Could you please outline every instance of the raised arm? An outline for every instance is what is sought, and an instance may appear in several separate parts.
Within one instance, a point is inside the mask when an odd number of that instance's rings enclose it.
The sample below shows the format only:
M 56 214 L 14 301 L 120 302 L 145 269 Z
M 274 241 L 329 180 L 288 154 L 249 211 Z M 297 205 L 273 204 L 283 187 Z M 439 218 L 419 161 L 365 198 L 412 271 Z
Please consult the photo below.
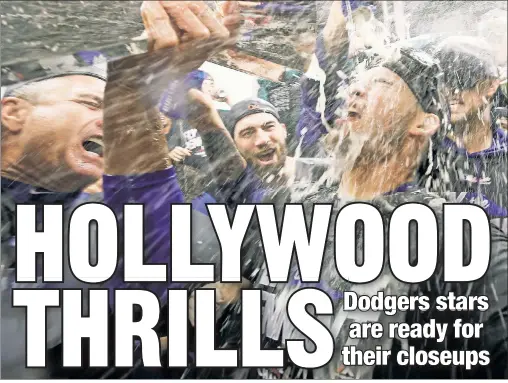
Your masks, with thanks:
M 239 22 L 239 17 L 232 2 L 226 6 L 224 20 L 217 20 L 204 2 L 195 1 L 173 2 L 145 1 L 141 9 L 144 24 L 149 36 L 149 53 L 127 57 L 108 64 L 108 82 L 105 93 L 104 132 L 105 155 L 104 200 L 115 212 L 121 226 L 123 221 L 123 206 L 127 203 L 144 204 L 145 263 L 168 263 L 170 252 L 170 205 L 184 202 L 184 197 L 177 181 L 160 121 L 157 105 L 161 95 L 169 82 L 179 79 L 199 66 L 211 55 L 227 46 Z M 150 288 L 161 297 L 168 285 L 155 284 Z
M 342 1 L 333 1 L 329 11 L 329 15 L 324 28 L 318 35 L 315 50 L 315 54 L 320 67 L 324 72 L 326 76 L 323 86 L 323 91 L 326 98 L 324 116 L 326 122 L 331 123 L 335 117 L 335 111 L 344 101 L 336 98 L 338 88 L 345 79 L 345 74 L 349 73 L 354 63 L 348 56 L 349 52 L 349 40 L 346 25 L 346 20 L 342 8 Z M 301 101 L 301 110 L 297 127 L 297 134 L 302 144 L 302 156 L 315 156 L 319 149 L 317 145 L 320 138 L 328 132 L 322 120 L 321 112 L 317 110 L 318 100 L 321 94 L 321 85 L 319 81 L 307 78 L 303 78 L 301 85 L 302 96 Z

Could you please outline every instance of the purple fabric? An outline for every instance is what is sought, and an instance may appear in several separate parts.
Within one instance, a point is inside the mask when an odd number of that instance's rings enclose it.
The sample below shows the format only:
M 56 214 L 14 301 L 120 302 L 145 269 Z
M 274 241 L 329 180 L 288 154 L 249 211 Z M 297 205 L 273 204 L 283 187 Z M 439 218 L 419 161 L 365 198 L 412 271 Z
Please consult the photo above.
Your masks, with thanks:
M 98 51 L 80 51 L 76 53 L 76 57 L 77 56 L 83 60 L 87 65 L 93 65 L 96 58 L 103 56 L 105 57 L 105 56 L 102 52 Z
M 329 68 L 331 63 L 329 61 L 328 53 L 326 50 L 324 42 L 324 38 L 322 33 L 320 33 L 316 39 L 315 54 L 319 64 L 320 68 L 324 70 L 326 74 L 328 68 Z
M 384 193 L 384 195 L 391 195 L 393 194 L 405 192 L 416 188 L 416 186 L 414 182 L 409 182 L 400 185 L 392 191 Z
M 492 144 L 488 149 L 473 153 L 468 153 L 465 148 L 459 148 L 454 141 L 446 137 L 441 145 L 445 148 L 452 150 L 461 155 L 472 159 L 473 162 L 471 170 L 475 179 L 473 180 L 476 185 L 481 184 L 481 181 L 484 177 L 485 172 L 492 166 L 499 167 L 499 165 L 495 165 L 495 160 L 492 164 L 490 161 L 502 156 L 506 157 L 508 154 L 508 135 L 501 129 L 494 129 Z M 503 202 L 499 205 L 499 201 L 505 201 L 505 199 L 493 194 L 491 192 L 486 195 L 479 188 L 477 192 L 468 192 L 465 198 L 469 202 L 474 203 L 479 200 L 483 202 L 483 207 L 489 216 L 494 217 L 508 217 L 508 212 L 507 206 L 502 206 Z M 492 168 L 491 171 L 494 170 L 500 177 L 502 172 L 506 173 L 506 169 L 498 169 Z M 499 190 L 495 193 L 503 192 L 503 190 Z
M 87 195 L 79 191 L 70 193 L 56 192 L 50 191 L 17 181 L 12 180 L 2 177 L 1 184 L 2 193 L 8 193 L 15 203 L 40 204 L 63 204 L 64 208 L 70 208 L 76 205 L 81 200 Z
M 478 199 L 484 204 L 482 206 L 486 213 L 491 217 L 508 217 L 508 208 L 500 206 L 493 201 L 489 199 L 484 195 L 479 198 L 477 193 L 466 193 L 465 200 L 473 204 L 477 203 Z
M 193 209 L 202 213 L 203 214 L 208 216 L 208 211 L 205 205 L 212 203 L 223 203 L 233 208 L 240 203 L 261 203 L 270 190 L 265 188 L 262 182 L 257 176 L 253 168 L 248 166 L 240 177 L 235 182 L 229 182 L 214 190 L 211 190 L 195 198 L 192 202 Z
M 302 80 L 301 110 L 296 129 L 296 133 L 299 140 L 301 140 L 302 149 L 304 150 L 315 145 L 318 141 L 327 131 L 321 120 L 321 114 L 316 111 L 317 103 L 320 96 L 319 87 L 319 81 L 306 78 Z M 320 68 L 327 72 L 326 70 L 329 66 L 327 55 L 322 34 L 319 34 L 316 41 L 315 54 L 318 60 Z M 332 98 L 326 95 L 328 101 Z
M 170 205 L 184 203 L 184 196 L 177 181 L 175 169 L 172 167 L 168 169 L 151 173 L 133 176 L 103 176 L 104 201 L 116 214 L 119 224 L 123 229 L 123 205 L 129 203 L 144 204 L 145 264 L 168 264 L 168 280 L 169 278 L 169 263 L 171 251 L 170 237 L 171 227 Z M 181 284 L 159 283 L 127 284 L 123 282 L 123 260 L 120 259 L 116 277 L 110 280 L 108 286 L 110 290 L 111 302 L 113 302 L 114 289 L 121 288 L 142 288 L 150 290 L 161 299 L 165 298 L 167 288 L 183 287 Z
M 301 140 L 302 150 L 311 149 L 327 131 L 321 120 L 321 113 L 316 111 L 317 102 L 320 96 L 319 81 L 306 78 L 302 80 L 301 110 L 296 130 L 297 137 Z M 320 68 L 326 73 L 326 81 L 324 85 L 324 92 L 326 97 L 325 110 L 325 119 L 330 122 L 335 119 L 335 111 L 343 105 L 344 99 L 336 99 L 336 93 L 339 86 L 344 80 L 339 77 L 336 72 L 341 69 L 347 72 L 346 65 L 349 65 L 347 55 L 349 47 L 337 57 L 330 57 L 325 47 L 322 33 L 320 33 L 316 41 L 315 54 L 318 60 Z
M 187 96 L 190 89 L 197 89 L 201 90 L 204 81 L 208 75 L 206 72 L 199 70 L 194 70 L 181 79 L 174 80 L 169 83 L 159 102 L 159 110 L 170 119 L 185 119 L 187 112 Z
M 302 105 L 302 107 L 296 129 L 297 136 L 302 146 L 302 150 L 308 149 L 318 142 L 321 137 L 325 135 L 327 131 L 321 120 L 321 116 L 319 112 L 312 110 L 308 109 L 306 106 Z
M 447 137 L 443 141 L 443 146 L 446 148 L 451 148 L 459 153 L 463 154 L 467 154 L 468 157 L 481 157 L 495 155 L 506 155 L 508 148 L 508 136 L 504 130 L 500 128 L 494 130 L 492 143 L 489 148 L 479 152 L 471 153 L 467 153 L 466 149 L 458 147 L 454 141 Z
M 302 140 L 302 149 L 310 146 L 317 142 L 321 136 L 327 133 L 325 126 L 321 123 L 321 114 L 316 110 L 318 101 L 320 94 L 319 89 L 320 85 L 319 81 L 304 77 L 301 82 L 301 109 L 299 118 L 296 129 L 297 137 Z
M 296 128 L 296 134 L 301 146 L 302 150 L 305 150 L 314 146 L 319 140 L 323 136 L 328 132 L 322 122 L 320 113 L 308 105 L 302 104 L 298 122 Z

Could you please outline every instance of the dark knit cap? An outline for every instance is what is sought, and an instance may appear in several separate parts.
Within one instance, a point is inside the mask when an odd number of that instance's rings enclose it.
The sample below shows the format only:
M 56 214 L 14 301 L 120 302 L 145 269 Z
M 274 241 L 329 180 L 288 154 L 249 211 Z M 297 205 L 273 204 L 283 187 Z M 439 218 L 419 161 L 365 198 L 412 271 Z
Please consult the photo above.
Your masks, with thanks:
M 427 113 L 433 113 L 439 115 L 446 111 L 445 92 L 444 93 L 443 73 L 437 61 L 428 54 L 420 50 L 409 47 L 402 47 L 397 50 L 393 57 L 386 59 L 382 59 L 378 58 L 370 61 L 368 67 L 383 66 L 397 74 L 408 86 L 418 101 L 422 108 Z
M 421 50 L 406 46 L 396 48 L 395 54 L 388 58 L 375 57 L 370 59 L 367 67 L 383 66 L 397 74 L 408 86 L 425 112 L 434 114 L 439 117 L 441 123 L 438 132 L 432 137 L 426 158 L 421 162 L 417 172 L 417 181 L 426 184 L 439 173 L 440 167 L 437 155 L 440 144 L 444 138 L 449 133 L 452 128 L 450 120 L 450 112 L 445 92 L 444 75 L 438 61 L 429 54 Z
M 241 101 L 233 105 L 231 109 L 228 112 L 225 124 L 226 127 L 232 136 L 234 137 L 234 131 L 237 123 L 242 119 L 250 115 L 261 113 L 267 113 L 272 115 L 280 121 L 280 117 L 278 112 L 274 106 L 270 103 L 264 100 L 257 98 L 250 98 Z

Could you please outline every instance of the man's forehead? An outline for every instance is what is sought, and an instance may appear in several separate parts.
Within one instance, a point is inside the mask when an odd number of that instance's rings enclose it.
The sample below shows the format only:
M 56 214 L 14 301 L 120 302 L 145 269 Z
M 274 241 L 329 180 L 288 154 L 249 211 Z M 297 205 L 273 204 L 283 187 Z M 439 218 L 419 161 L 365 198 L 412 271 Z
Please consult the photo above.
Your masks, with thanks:
M 237 123 L 237 127 L 242 128 L 253 127 L 257 127 L 269 122 L 278 122 L 276 117 L 269 113 L 260 112 L 260 113 L 251 114 L 243 118 Z
M 61 77 L 48 80 L 44 87 L 53 94 L 53 96 L 57 98 L 66 97 L 77 97 L 84 94 L 93 96 L 102 99 L 104 95 L 104 91 L 106 82 L 100 79 L 90 76 L 78 75 Z
M 102 80 L 89 76 L 81 76 L 78 75 L 74 76 L 68 76 L 66 79 L 72 83 L 70 88 L 73 95 L 82 94 L 92 94 L 98 97 L 103 98 L 106 82 Z
M 403 81 L 398 75 L 389 69 L 385 67 L 381 66 L 377 66 L 357 73 L 354 75 L 355 80 L 370 81 L 377 79 L 381 77 L 393 81 Z

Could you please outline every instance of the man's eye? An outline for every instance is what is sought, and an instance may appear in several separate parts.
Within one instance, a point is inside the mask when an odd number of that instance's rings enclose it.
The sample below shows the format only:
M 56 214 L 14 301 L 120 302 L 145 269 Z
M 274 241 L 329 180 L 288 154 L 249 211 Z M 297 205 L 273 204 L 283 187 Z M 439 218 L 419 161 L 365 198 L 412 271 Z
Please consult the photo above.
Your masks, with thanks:
M 375 79 L 377 80 L 373 80 L 375 81 L 373 82 L 380 83 L 387 85 L 391 85 L 390 86 L 394 84 L 386 80 L 382 79 Z
M 242 137 L 247 138 L 251 136 L 252 135 L 252 131 L 244 131 L 241 135 Z
M 263 129 L 268 131 L 273 129 L 275 125 L 273 124 L 269 124 L 271 125 L 267 125 L 264 127 L 265 128 Z
M 77 101 L 83 105 L 87 106 L 88 108 L 96 110 L 101 108 L 102 106 L 102 105 L 96 102 L 86 101 Z

